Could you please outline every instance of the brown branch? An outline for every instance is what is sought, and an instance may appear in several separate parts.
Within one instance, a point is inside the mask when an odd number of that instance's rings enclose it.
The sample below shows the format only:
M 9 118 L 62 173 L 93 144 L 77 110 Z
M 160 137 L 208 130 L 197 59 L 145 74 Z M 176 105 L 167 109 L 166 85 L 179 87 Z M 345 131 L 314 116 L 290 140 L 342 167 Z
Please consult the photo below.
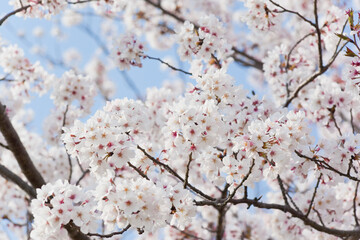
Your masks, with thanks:
M 153 162 L 153 163 L 162 167 L 172 175 L 179 179 L 180 181 L 184 183 L 185 181 L 180 175 L 169 166 L 168 165 L 161 162 L 153 157 L 144 150 L 146 149 L 141 148 L 138 144 L 137 148 L 142 151 L 145 156 Z M 189 188 L 200 196 L 208 200 L 215 201 L 216 199 L 207 195 L 200 190 L 188 183 L 187 186 Z
M 12 152 L 20 167 L 22 172 L 34 188 L 42 188 L 40 187 L 46 183 L 43 178 L 38 171 L 34 165 L 28 153 L 20 139 L 18 135 L 6 113 L 6 108 L 0 101 L 0 130 L 4 137 L 7 143 L 9 148 Z
M 282 179 L 281 180 L 280 175 L 277 175 L 277 180 L 280 187 L 280 188 L 283 198 L 284 201 L 286 206 L 290 206 L 290 205 L 287 198 L 286 193 L 286 191 L 284 187 Z
M 86 234 L 89 236 L 95 236 L 103 238 L 108 238 L 112 237 L 116 235 L 120 235 L 126 232 L 131 226 L 129 223 L 125 228 L 122 228 L 124 229 L 118 232 L 113 232 L 109 234 L 105 234 L 91 233 Z
M 330 121 L 333 121 L 336 128 L 339 133 L 340 136 L 342 136 L 342 134 L 341 130 L 338 125 L 334 115 L 336 110 L 336 105 L 333 105 L 332 108 L 327 108 L 327 109 L 330 113 Z
M 143 57 L 146 58 L 153 60 L 156 60 L 160 62 L 165 65 L 166 65 L 170 68 L 175 71 L 178 71 L 188 75 L 192 76 L 192 73 L 185 71 L 181 69 L 175 67 L 166 62 L 159 58 L 153 57 L 146 55 Z
M 226 223 L 225 224 L 226 218 L 225 219 L 226 213 L 229 208 L 227 208 L 226 203 L 225 203 L 219 206 L 214 206 L 218 211 L 218 215 L 216 233 L 216 240 L 221 240 L 223 237 L 225 229 Z M 221 193 L 221 199 L 225 199 L 228 193 L 228 188 L 231 186 L 228 184 L 227 183 Z M 249 173 L 251 171 L 250 169 Z M 234 192 L 235 194 L 235 189 Z
M 30 197 L 31 198 L 36 198 L 36 192 L 34 188 L 24 181 L 17 175 L 4 166 L 5 165 L 0 164 L 0 174 L 1 176 L 9 181 L 13 182 L 15 184 L 28 194 Z
M 227 198 L 222 204 L 224 206 L 234 197 L 238 189 L 242 186 L 249 177 L 252 172 L 252 170 L 255 165 L 255 160 L 254 158 L 247 174 L 246 175 L 242 180 L 240 183 Z
M 234 46 L 233 45 L 232 49 L 234 52 L 234 53 L 233 57 L 235 61 L 239 62 L 245 66 L 248 66 L 253 67 L 261 71 L 263 71 L 263 63 L 259 60 L 252 56 L 248 54 L 244 51 L 242 51 L 238 49 Z M 250 61 L 252 63 L 249 63 L 243 60 L 236 58 L 235 53 L 239 55 L 244 57 Z
M 354 198 L 353 199 L 353 212 L 354 216 L 355 224 L 358 228 L 359 225 L 359 221 L 356 213 L 356 202 L 358 190 L 359 184 L 359 182 L 356 183 Z
M 90 172 L 88 168 L 87 170 L 83 172 L 81 176 L 77 181 L 75 185 L 79 185 L 82 179 Z
M 346 45 L 348 42 L 342 45 L 342 46 L 338 51 L 338 47 L 339 47 L 341 42 L 341 38 L 340 38 L 336 46 L 334 53 L 327 64 L 321 68 L 315 73 L 307 80 L 300 84 L 293 93 L 291 97 L 287 99 L 283 106 L 284 107 L 288 107 L 292 101 L 292 100 L 296 98 L 301 90 L 306 86 L 313 81 L 319 76 L 326 72 L 336 59 L 339 54 Z M 346 21 L 344 25 L 343 24 L 342 33 L 343 33 L 345 29 L 347 21 Z
M 0 26 L 11 16 L 23 11 L 26 11 L 29 7 L 30 9 L 31 5 L 25 5 L 27 6 L 23 6 L 7 14 L 3 17 L 0 20 Z
M 298 12 L 290 10 L 285 8 L 279 4 L 273 1 L 274 0 L 269 0 L 271 3 L 280 8 L 285 12 L 286 12 L 297 15 L 300 18 L 311 25 L 311 26 L 316 27 L 314 23 L 306 18 Z
M 146 174 L 138 168 L 135 166 L 130 162 L 128 162 L 128 165 L 138 173 L 139 175 L 148 180 L 150 180 Z
M 360 182 L 360 179 L 350 175 L 351 174 L 341 172 L 330 165 L 324 161 L 319 160 L 315 157 L 312 157 L 312 158 L 302 154 L 296 150 L 295 151 L 295 152 L 299 157 L 304 158 L 313 162 L 318 166 L 322 168 L 324 168 L 330 171 L 332 171 L 340 175 L 341 176 L 346 177 L 354 181 Z
M 323 227 L 324 226 L 325 228 L 325 225 L 322 219 L 321 215 L 318 210 L 314 208 L 313 210 L 317 215 L 319 219 L 319 220 Z
M 355 134 L 356 133 L 355 128 L 353 116 L 352 107 L 350 110 L 350 122 L 352 129 L 353 134 Z
M 304 224 L 309 226 L 316 230 L 336 236 L 341 237 L 358 236 L 359 238 L 360 234 L 360 230 L 342 230 L 323 226 L 308 218 L 302 213 L 290 207 L 291 206 L 277 204 L 267 203 L 261 202 L 256 199 L 232 199 L 234 200 L 229 201 L 235 205 L 238 204 L 249 204 L 254 206 L 255 207 L 263 209 L 268 209 L 279 210 L 285 213 L 290 213 L 292 217 L 298 218 L 304 222 Z
M 34 188 L 42 188 L 40 187 L 46 183 L 43 178 L 34 165 L 29 155 L 19 137 L 11 122 L 6 113 L 6 108 L 0 101 L 0 131 L 3 135 L 9 147 L 18 163 L 20 167 L 22 172 Z M 64 226 L 67 231 L 68 231 L 69 237 L 75 240 L 88 240 L 90 239 L 79 230 L 81 229 L 71 222 Z
M 10 148 L 6 145 L 0 142 L 0 146 L 8 150 L 10 150 Z
M 319 61 L 319 69 L 322 69 L 323 67 L 323 58 L 322 53 L 321 36 L 321 32 L 319 27 L 318 14 L 317 9 L 318 11 L 317 5 L 318 1 L 316 0 L 314 0 L 314 10 L 315 22 L 315 26 L 314 26 L 316 30 L 318 43 L 317 45 L 318 47 L 318 51 L 319 57 L 318 55 Z
M 189 173 L 190 169 L 190 164 L 193 159 L 192 158 L 192 151 L 189 155 L 189 159 L 187 165 L 185 177 L 184 183 L 183 187 L 186 188 L 188 184 Z
M 289 193 L 289 191 L 286 191 L 286 195 L 290 200 L 290 201 L 294 207 L 297 211 L 301 212 L 300 208 L 299 208 Z
M 27 225 L 27 223 L 18 223 L 9 218 L 7 215 L 3 216 L 2 219 L 4 219 L 8 221 L 12 224 L 19 227 L 23 227 Z
M 314 202 L 316 195 L 319 185 L 320 181 L 322 177 L 322 172 L 319 177 L 313 193 L 312 198 L 309 205 L 308 210 L 305 216 L 308 217 L 311 211 L 312 206 Z
M 314 35 L 314 33 L 312 32 L 310 33 L 309 33 L 304 36 L 295 43 L 290 50 L 287 56 L 286 72 L 287 70 L 288 72 L 288 70 L 290 66 L 290 57 L 292 53 L 298 45 L 308 37 Z
M 70 238 L 74 240 L 90 240 L 90 238 L 86 235 L 81 232 L 79 227 L 75 225 L 71 220 L 68 224 L 64 225 L 64 227 L 67 231 Z
M 68 153 L 64 143 L 65 151 L 67 155 L 69 166 L 69 173 L 68 182 L 70 183 L 71 181 L 73 169 L 71 158 L 70 154 Z M 69 105 L 67 104 L 64 112 L 63 117 L 62 127 L 65 127 L 66 121 L 66 116 L 68 111 Z M 62 129 L 61 131 L 63 135 L 64 131 L 64 130 Z

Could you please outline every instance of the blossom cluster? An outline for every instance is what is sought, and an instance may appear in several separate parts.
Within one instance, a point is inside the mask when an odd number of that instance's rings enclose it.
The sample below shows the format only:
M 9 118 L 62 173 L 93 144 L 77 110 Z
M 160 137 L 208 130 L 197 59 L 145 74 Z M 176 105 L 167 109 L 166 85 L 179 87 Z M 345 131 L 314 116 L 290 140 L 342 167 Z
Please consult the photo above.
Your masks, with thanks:
M 54 101 L 55 105 L 59 106 L 64 105 L 70 105 L 75 100 L 77 100 L 79 104 L 79 108 L 85 112 L 89 111 L 93 103 L 93 99 L 96 94 L 96 90 L 94 81 L 90 78 L 76 73 L 72 70 L 65 72 L 59 80 L 58 86 L 54 88 L 51 97 Z
M 44 185 L 41 189 L 37 189 L 37 198 L 31 201 L 31 210 L 34 217 L 33 230 L 30 235 L 34 239 L 50 239 L 59 238 L 61 235 L 65 240 L 67 235 L 64 225 L 68 224 L 70 221 L 76 225 L 79 226 L 82 232 L 87 233 L 96 229 L 96 214 L 94 211 L 94 204 L 93 197 L 87 192 L 82 191 L 79 187 L 70 184 L 66 181 L 59 180 L 52 184 L 51 183 Z
M 145 50 L 144 46 L 140 41 L 136 39 L 135 35 L 131 33 L 127 33 L 120 36 L 115 40 L 113 44 L 114 46 L 111 52 L 112 58 L 116 66 L 120 68 L 120 70 L 130 69 L 130 66 L 134 66 L 141 67 L 141 59 L 144 55 L 144 50 Z
M 199 21 L 199 27 L 195 28 L 194 24 L 187 21 L 177 30 L 177 38 L 179 46 L 178 51 L 179 56 L 183 60 L 191 60 L 193 56 L 199 59 L 203 59 L 207 61 L 214 59 L 215 55 L 220 59 L 225 59 L 229 57 L 232 53 L 231 46 L 228 42 L 226 38 L 225 29 L 219 19 L 212 15 L 203 17 Z
M 21 0 L 23 1 L 9 0 L 9 4 L 14 6 L 15 10 L 21 8 L 25 6 L 31 6 L 24 11 L 20 12 L 20 15 L 24 15 L 25 17 L 42 18 L 47 18 L 51 17 L 51 16 L 59 13 L 66 8 L 66 7 L 68 3 L 66 0 Z
M 241 20 L 247 24 L 250 29 L 267 30 L 272 29 L 277 23 L 277 12 L 272 9 L 273 6 L 269 1 L 265 0 L 240 0 L 243 2 L 247 12 L 241 18 Z
M 42 94 L 47 91 L 54 76 L 46 72 L 39 62 L 32 64 L 24 55 L 24 51 L 16 45 L 11 45 L 5 46 L 0 45 L 0 65 L 3 69 L 4 73 L 7 74 L 5 79 L 8 79 L 8 83 L 10 92 L 12 98 L 21 99 L 24 103 L 30 101 L 30 92 L 33 91 Z

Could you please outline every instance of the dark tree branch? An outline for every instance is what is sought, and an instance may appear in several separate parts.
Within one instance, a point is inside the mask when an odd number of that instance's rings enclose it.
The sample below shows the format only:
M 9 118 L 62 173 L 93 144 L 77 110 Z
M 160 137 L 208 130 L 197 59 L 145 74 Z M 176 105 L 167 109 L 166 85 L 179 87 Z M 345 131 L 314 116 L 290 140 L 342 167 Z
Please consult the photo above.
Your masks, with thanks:
M 341 137 L 342 135 L 342 134 L 341 130 L 338 125 L 335 117 L 336 105 L 332 105 L 334 106 L 332 108 L 328 108 L 328 110 L 330 113 L 330 121 L 333 121 L 336 129 L 337 129 L 338 132 Z
M 38 188 L 42 188 L 40 187 L 46 183 L 43 178 L 37 170 L 24 146 L 6 113 L 6 108 L 0 101 L 0 130 L 4 137 L 7 142 L 9 148 L 12 152 L 20 167 L 22 172 L 29 181 L 33 187 Z
M 252 163 L 247 174 L 246 175 L 242 180 L 240 183 L 227 198 L 223 203 L 222 205 L 225 206 L 235 195 L 237 191 L 245 182 L 249 177 L 252 172 L 253 167 L 254 169 L 255 163 L 255 158 L 254 160 L 253 158 Z
M 299 44 L 303 41 L 308 37 L 314 35 L 314 32 L 313 32 L 306 34 L 306 35 L 297 41 L 292 47 L 289 52 L 287 56 L 286 70 L 287 72 L 290 66 L 290 58 L 293 52 Z
M 10 17 L 13 15 L 14 15 L 20 12 L 25 11 L 32 6 L 30 5 L 25 5 L 27 6 L 23 6 L 7 14 L 3 17 L 0 20 L 0 26 Z
M 298 12 L 290 10 L 285 8 L 279 4 L 273 1 L 274 0 L 269 0 L 270 2 L 281 9 L 285 12 L 287 12 L 293 14 L 297 16 L 303 20 L 311 25 L 311 26 L 316 27 L 314 23 L 306 18 Z
M 109 234 L 105 234 L 91 233 L 86 234 L 89 236 L 95 236 L 103 238 L 110 238 L 116 235 L 120 235 L 126 232 L 131 226 L 129 223 L 125 228 L 122 228 L 124 229 L 118 232 L 114 232 Z
M 138 173 L 139 175 L 148 180 L 150 180 L 146 174 L 138 168 L 135 166 L 130 162 L 128 162 L 128 165 Z
M 314 10 L 315 22 L 315 26 L 314 26 L 316 30 L 318 43 L 317 45 L 318 47 L 318 51 L 319 57 L 318 55 L 319 61 L 319 69 L 322 69 L 323 67 L 323 61 L 322 50 L 321 37 L 321 33 L 319 25 L 318 16 L 318 6 L 317 8 L 318 1 L 316 0 L 314 0 Z
M 316 195 L 319 185 L 320 181 L 322 177 L 322 173 L 321 173 L 318 179 L 315 187 L 314 190 L 312 197 L 312 198 L 309 205 L 308 210 L 305 216 L 308 217 L 311 211 L 312 206 L 314 202 Z
M 284 107 L 288 107 L 292 101 L 293 100 L 296 98 L 301 90 L 316 79 L 319 76 L 326 72 L 336 59 L 338 55 L 346 45 L 348 42 L 342 45 L 342 46 L 338 51 L 338 47 L 339 47 L 341 42 L 341 38 L 340 38 L 336 46 L 334 53 L 326 65 L 321 68 L 315 73 L 297 87 L 295 91 L 293 92 L 291 97 L 287 99 L 283 106 Z M 344 32 L 347 20 L 343 26 L 342 33 Z
M 27 193 L 30 197 L 31 198 L 36 198 L 36 192 L 34 188 L 24 181 L 17 175 L 4 166 L 5 165 L 0 164 L 0 175 L 4 178 L 14 183 L 15 184 Z
M 64 225 L 64 227 L 67 231 L 70 238 L 74 240 L 90 240 L 90 238 L 86 235 L 81 232 L 79 227 L 75 225 L 71 220 L 68 224 Z
M 186 188 L 188 184 L 188 181 L 190 169 L 190 164 L 193 159 L 192 158 L 192 151 L 189 155 L 189 159 L 187 165 L 185 177 L 184 184 L 184 186 L 183 184 L 184 188 Z
M 69 166 L 69 175 L 68 180 L 69 184 L 71 182 L 73 169 L 71 157 L 70 155 L 67 151 L 65 146 L 64 144 L 65 150 L 65 151 L 67 155 Z M 66 116 L 68 111 L 69 105 L 66 105 L 66 108 L 63 115 L 63 120 L 62 127 L 64 127 L 66 123 Z M 62 129 L 61 131 L 63 135 L 64 131 L 64 130 Z
M 159 58 L 153 57 L 146 55 L 143 57 L 146 58 L 153 60 L 156 60 L 167 66 L 172 69 L 172 70 L 181 72 L 188 75 L 192 76 L 192 73 L 185 71 L 181 69 L 175 67 L 166 62 Z
M 356 133 L 355 128 L 354 122 L 353 119 L 354 121 L 353 116 L 353 111 L 351 107 L 350 112 L 350 122 L 352 129 L 353 134 L 355 134 Z
M 324 161 L 319 160 L 315 157 L 312 157 L 312 158 L 302 154 L 299 152 L 295 150 L 295 153 L 300 157 L 311 161 L 315 163 L 319 168 L 323 168 L 336 173 L 341 176 L 346 177 L 349 179 L 354 180 L 352 181 L 360 182 L 360 179 L 353 176 L 349 173 L 345 173 L 341 172 L 330 165 Z
M 282 195 L 284 201 L 286 206 L 290 206 L 289 202 L 288 201 L 286 192 L 287 192 L 284 187 L 283 181 L 282 180 L 278 174 L 277 178 L 278 184 L 279 184 Z
M 77 181 L 75 185 L 79 185 L 83 178 L 90 172 L 88 168 L 87 170 L 83 172 L 81 176 Z
M 179 68 L 177 68 L 164 61 L 160 58 L 153 57 L 146 55 L 143 57 L 146 58 L 159 61 L 160 62 L 163 64 L 164 64 L 170 68 L 175 71 L 178 71 L 188 75 L 192 76 L 192 73 L 185 71 Z
M 185 181 L 180 175 L 169 166 L 168 165 L 161 162 L 153 157 L 147 153 L 145 149 L 141 148 L 138 144 L 137 148 L 142 151 L 145 156 L 153 162 L 153 163 L 162 167 L 172 175 L 174 176 L 182 182 L 184 183 Z M 187 186 L 190 189 L 205 199 L 213 201 L 217 200 L 215 198 L 211 197 L 204 193 L 200 190 L 188 183 Z
M 279 210 L 285 213 L 289 213 L 294 217 L 299 219 L 303 221 L 304 224 L 309 226 L 321 232 L 327 233 L 335 236 L 342 237 L 356 236 L 360 237 L 360 230 L 342 230 L 323 226 L 308 218 L 302 213 L 290 207 L 291 206 L 277 204 L 265 203 L 261 202 L 256 199 L 234 199 L 230 201 L 235 205 L 238 204 L 249 204 L 254 206 L 255 207 L 265 209 L 270 209 Z
M 358 228 L 359 225 L 359 221 L 356 213 L 356 203 L 358 190 L 359 184 L 359 182 L 356 183 L 354 198 L 353 199 L 353 212 L 354 216 L 355 224 Z
M 6 113 L 6 108 L 0 101 L 0 130 L 6 140 L 8 145 L 19 165 L 24 175 L 34 188 L 42 188 L 40 187 L 46 183 L 34 165 L 29 155 L 21 141 L 18 135 Z M 89 240 L 89 238 L 80 231 L 80 228 L 71 222 L 64 226 L 67 231 L 68 231 L 69 237 L 75 240 Z
M 10 148 L 6 145 L 0 142 L 0 146 L 8 150 L 10 150 Z

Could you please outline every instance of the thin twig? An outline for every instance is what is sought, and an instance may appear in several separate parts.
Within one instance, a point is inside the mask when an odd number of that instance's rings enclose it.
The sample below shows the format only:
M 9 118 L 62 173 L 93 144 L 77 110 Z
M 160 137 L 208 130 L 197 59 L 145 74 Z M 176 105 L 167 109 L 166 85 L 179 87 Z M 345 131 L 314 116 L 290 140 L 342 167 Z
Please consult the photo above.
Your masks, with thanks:
M 46 183 L 43 178 L 34 165 L 29 155 L 12 124 L 6 113 L 6 108 L 0 101 L 0 130 L 4 137 L 6 141 L 9 148 L 13 154 L 19 165 L 23 173 L 32 186 L 36 188 L 42 188 L 40 187 Z
M 185 178 L 184 183 L 183 187 L 184 185 L 184 189 L 187 187 L 189 175 L 190 168 L 190 164 L 193 159 L 192 158 L 192 151 L 189 155 L 188 163 L 187 164 Z
M 30 197 L 31 198 L 36 198 L 36 192 L 34 188 L 24 181 L 17 175 L 7 168 L 4 165 L 0 164 L 0 174 L 1 176 L 9 181 L 13 182 L 15 184 L 28 194 Z
M 146 58 L 159 61 L 160 62 L 163 64 L 167 65 L 170 68 L 175 71 L 178 71 L 188 75 L 192 76 L 192 73 L 185 71 L 181 69 L 175 67 L 166 62 L 159 58 L 153 57 L 146 55 L 143 57 Z
M 341 172 L 324 161 L 319 160 L 315 157 L 312 157 L 312 158 L 302 154 L 299 152 L 295 150 L 295 152 L 299 157 L 304 158 L 313 162 L 319 167 L 324 168 L 326 169 L 334 172 L 341 176 L 346 177 L 354 181 L 360 181 L 360 178 L 355 178 L 357 177 L 352 176 L 349 174 Z
M 172 175 L 179 179 L 180 181 L 184 183 L 185 180 L 175 171 L 169 166 L 168 165 L 163 163 L 156 159 L 146 152 L 146 150 L 142 148 L 138 145 L 137 148 L 142 151 L 145 156 L 153 162 L 153 163 L 162 167 Z M 215 201 L 216 199 L 207 195 L 200 190 L 188 183 L 187 185 L 188 187 L 189 188 L 200 196 L 208 200 Z
M 317 181 L 317 183 L 314 190 L 312 197 L 312 198 L 309 205 L 308 210 L 305 216 L 308 217 L 311 211 L 312 206 L 314 202 L 316 195 L 319 185 L 320 181 L 322 177 L 322 173 L 321 173 Z
M 150 180 L 146 174 L 135 166 L 130 162 L 128 162 L 128 165 L 138 173 L 139 175 L 148 180 Z
M 27 225 L 27 223 L 17 223 L 11 219 L 7 216 L 6 215 L 1 218 L 7 220 L 10 222 L 10 223 L 16 226 L 22 227 Z
M 356 226 L 359 226 L 359 222 L 356 212 L 356 205 L 357 195 L 359 184 L 359 182 L 356 183 L 354 198 L 353 199 L 353 210 L 354 218 Z
M 283 199 L 285 203 L 285 205 L 290 206 L 290 205 L 287 199 L 286 192 L 285 188 L 284 187 L 282 179 L 281 180 L 280 175 L 277 175 L 277 180 L 280 187 L 281 192 L 283 197 Z
M 8 150 L 10 150 L 10 148 L 6 145 L 0 142 L 0 146 Z
M 86 171 L 85 170 L 79 179 L 78 179 L 75 185 L 79 185 L 82 179 L 90 172 L 88 168 Z
M 314 0 L 314 10 L 315 22 L 315 26 L 314 26 L 316 30 L 318 42 L 317 46 L 318 46 L 319 69 L 322 69 L 323 67 L 323 60 L 322 51 L 321 36 L 321 32 L 319 27 L 318 14 L 318 10 L 317 5 L 318 1 L 316 0 Z
M 279 4 L 273 1 L 274 0 L 269 0 L 271 3 L 280 8 L 285 12 L 291 13 L 296 15 L 306 22 L 310 24 L 311 26 L 316 27 L 314 23 L 306 18 L 298 12 L 290 10 L 285 8 Z
M 323 227 L 324 226 L 325 228 L 325 225 L 322 219 L 321 215 L 318 210 L 314 208 L 313 210 L 317 215 L 319 219 L 319 220 Z
M 350 121 L 352 129 L 353 134 L 355 134 L 356 133 L 355 128 L 353 116 L 352 107 L 350 110 Z
M 246 175 L 242 180 L 240 183 L 227 198 L 222 204 L 223 206 L 227 204 L 235 195 L 237 191 L 245 182 L 249 177 L 252 172 L 252 170 L 255 165 L 255 159 L 252 159 L 252 163 L 247 174 Z
M 319 76 L 326 72 L 336 59 L 339 54 L 342 50 L 347 44 L 348 42 L 342 45 L 342 47 L 338 50 L 339 45 L 340 47 L 341 40 L 340 38 L 336 46 L 334 53 L 327 64 L 323 67 L 321 68 L 311 76 L 310 75 L 309 79 L 300 84 L 293 93 L 291 97 L 287 99 L 285 103 L 284 102 L 283 107 L 288 107 L 292 101 L 293 100 L 296 98 L 301 90 L 310 83 L 312 82 Z M 344 32 L 347 20 L 343 26 L 342 33 Z
M 289 51 L 289 54 L 288 52 L 287 57 L 286 70 L 287 72 L 290 66 L 290 57 L 292 53 L 298 45 L 308 37 L 314 35 L 314 32 L 312 32 L 307 34 L 296 42 Z
M 110 55 L 110 51 L 99 37 L 98 34 L 94 33 L 90 28 L 86 26 L 83 26 L 79 29 L 81 29 L 91 37 L 98 45 L 103 51 L 106 55 Z M 137 87 L 132 79 L 123 71 L 121 71 L 118 69 L 119 72 L 122 76 L 126 83 L 134 93 L 138 99 L 142 99 L 140 90 Z
M 11 16 L 23 11 L 26 11 L 29 7 L 30 9 L 31 5 L 25 5 L 27 6 L 23 6 L 5 15 L 4 17 L 0 19 L 0 26 Z
M 126 232 L 131 226 L 129 223 L 124 229 L 123 227 L 123 230 L 118 232 L 114 232 L 109 234 L 105 234 L 91 233 L 86 234 L 89 236 L 95 236 L 104 238 L 108 238 L 112 237 L 116 235 L 120 235 Z
M 335 117 L 336 105 L 332 105 L 334 106 L 331 108 L 327 108 L 330 113 L 330 121 L 333 121 L 336 128 L 340 136 L 342 136 L 342 134 L 341 130 L 338 125 Z
M 71 181 L 73 169 L 71 157 L 69 153 L 68 153 L 64 143 L 65 151 L 67 155 L 69 166 L 69 173 L 68 182 L 70 183 Z M 68 111 L 69 105 L 67 104 L 64 112 L 63 117 L 62 127 L 65 127 L 66 121 L 66 116 Z M 62 128 L 62 133 L 63 135 L 64 131 Z
M 289 191 L 286 191 L 286 193 L 287 197 L 291 200 L 290 201 L 294 207 L 297 211 L 301 212 L 300 208 L 299 208 L 289 193 Z

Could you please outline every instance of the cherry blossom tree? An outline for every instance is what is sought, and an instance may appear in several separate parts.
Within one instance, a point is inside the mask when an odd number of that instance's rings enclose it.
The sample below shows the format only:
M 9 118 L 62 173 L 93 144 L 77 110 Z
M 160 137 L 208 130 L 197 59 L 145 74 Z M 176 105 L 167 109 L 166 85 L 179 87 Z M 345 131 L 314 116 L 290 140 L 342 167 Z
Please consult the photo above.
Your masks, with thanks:
M 360 200 L 358 193 L 360 178 L 360 27 L 357 1 L 325 0 L 222 0 L 45 0 L 10 0 L 13 10 L 0 19 L 0 29 L 17 17 L 47 19 L 50 23 L 81 29 L 88 38 L 80 41 L 95 41 L 98 47 L 83 67 L 72 63 L 82 56 L 75 48 L 58 61 L 39 48 L 34 52 L 42 61 L 30 61 L 23 48 L 0 37 L 0 217 L 7 231 L 0 233 L 0 239 L 119 239 L 130 231 L 140 239 L 360 239 Z M 147 89 L 145 97 L 136 86 L 136 79 L 129 78 L 125 71 L 141 68 L 153 61 L 183 80 L 164 83 L 162 87 Z M 34 113 L 32 102 L 35 96 L 47 96 L 55 107 L 43 121 L 43 133 L 34 132 L 28 126 Z M 119 71 L 136 98 L 117 98 L 114 92 L 116 79 L 110 77 L 112 71 Z M 167 51 L 176 48 L 180 64 L 168 58 L 160 58 L 152 54 L 153 49 Z M 87 15 L 96 16 L 101 31 L 94 31 L 85 24 Z M 107 101 L 95 112 L 91 111 L 98 95 Z M 53 27 L 52 33 L 60 45 L 63 34 L 60 28 Z M 246 76 L 231 74 L 232 67 L 246 69 Z M 257 90 L 249 91 L 239 81 L 251 84 Z M 260 186 L 266 187 L 265 191 L 254 191 Z M 158 77 L 153 73 L 148 81 Z M 41 29 L 34 30 L 40 37 Z

